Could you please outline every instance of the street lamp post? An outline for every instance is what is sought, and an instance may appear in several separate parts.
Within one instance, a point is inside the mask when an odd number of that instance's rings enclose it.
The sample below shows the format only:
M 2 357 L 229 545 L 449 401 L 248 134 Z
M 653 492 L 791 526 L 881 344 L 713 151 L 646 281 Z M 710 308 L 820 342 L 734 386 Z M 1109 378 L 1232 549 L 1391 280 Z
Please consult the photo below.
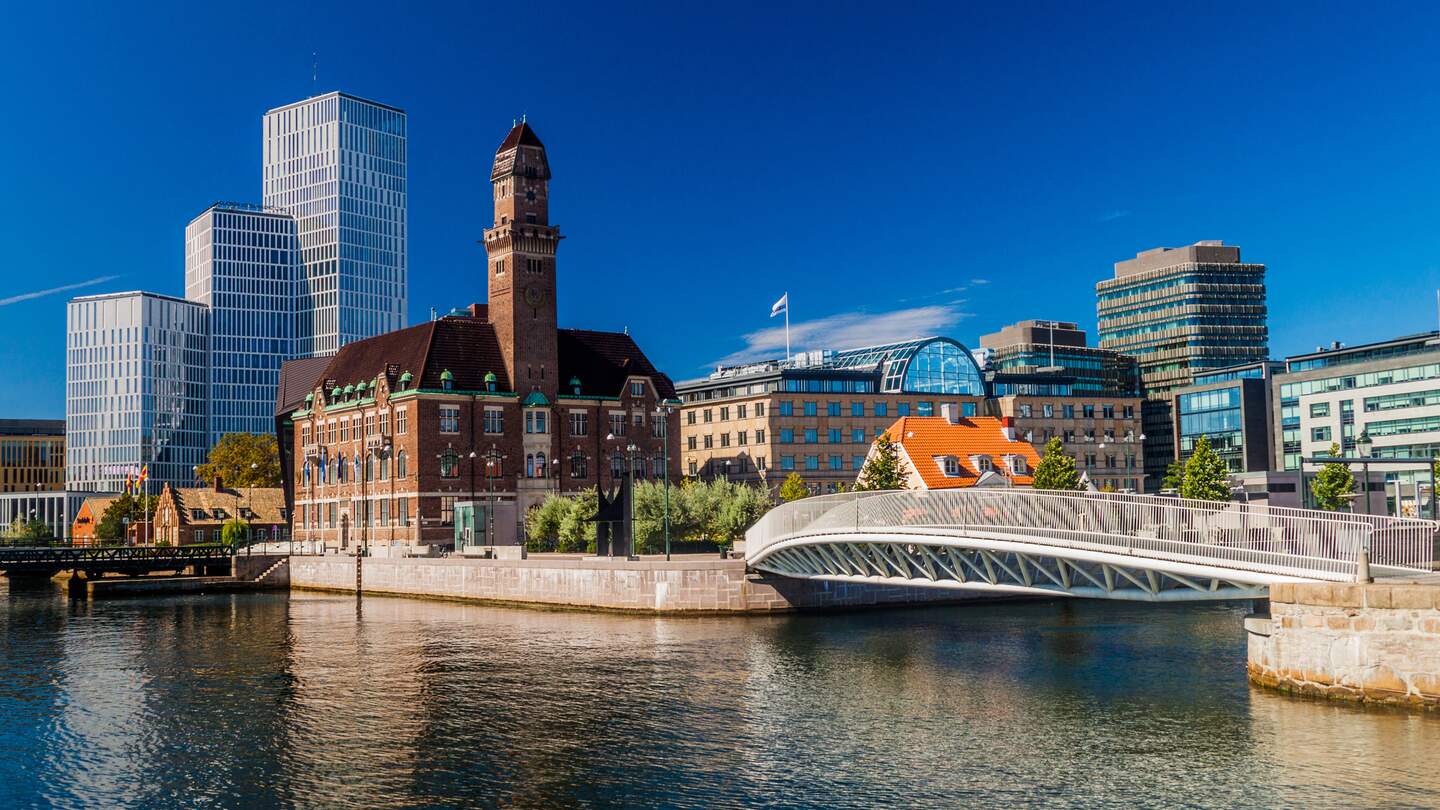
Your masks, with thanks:
M 633 442 L 626 445 L 627 464 L 626 473 L 629 483 L 630 496 L 628 505 L 630 514 L 631 542 L 630 555 L 638 557 L 638 550 L 635 546 L 634 539 L 634 519 L 635 457 L 640 448 Z
M 1365 429 L 1356 440 L 1356 447 L 1362 459 L 1362 476 L 1361 493 L 1364 504 L 1364 514 L 1370 515 L 1371 511 L 1370 500 L 1370 492 L 1368 474 L 1369 459 L 1373 450 L 1373 441 Z
M 662 402 L 656 409 L 656 416 L 660 421 L 661 426 L 663 477 L 663 534 L 665 557 L 667 561 L 671 561 L 671 539 L 670 534 L 668 460 L 668 419 L 675 410 L 670 402 Z
M 489 507 L 487 511 L 487 524 L 486 537 L 487 545 L 495 546 L 494 537 L 495 524 L 494 513 L 496 504 L 494 490 L 495 471 L 505 456 L 499 452 L 497 447 L 493 443 L 491 449 L 485 454 L 486 464 L 486 475 L 489 493 Z

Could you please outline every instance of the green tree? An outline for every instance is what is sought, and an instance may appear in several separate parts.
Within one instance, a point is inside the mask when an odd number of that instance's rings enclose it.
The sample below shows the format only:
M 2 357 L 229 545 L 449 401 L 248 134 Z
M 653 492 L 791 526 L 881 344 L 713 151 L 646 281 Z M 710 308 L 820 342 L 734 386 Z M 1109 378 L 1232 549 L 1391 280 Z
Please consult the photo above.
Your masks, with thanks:
M 907 485 L 900 463 L 898 449 L 886 430 L 876 439 L 872 452 L 864 465 L 855 487 L 856 491 L 880 491 L 906 489 Z
M 779 497 L 782 502 L 790 502 L 808 497 L 810 493 L 808 488 L 798 473 L 792 472 L 783 481 L 779 491 Z
M 248 523 L 236 518 L 228 521 L 223 525 L 221 540 L 222 544 L 233 547 L 240 546 L 248 543 L 250 532 L 250 527 Z
M 1185 470 L 1185 463 L 1177 459 L 1170 462 L 1167 466 L 1162 483 L 1162 489 L 1169 490 L 1178 493 L 1183 485 Z
M 1182 498 L 1213 501 L 1229 501 L 1231 497 L 1231 489 L 1229 471 L 1225 463 L 1212 449 L 1207 437 L 1202 435 L 1195 445 L 1192 453 L 1185 465 L 1185 472 L 1179 494 Z
M 278 447 L 274 436 L 267 434 L 229 433 L 222 436 L 210 451 L 206 462 L 196 470 L 197 477 L 202 484 L 212 482 L 218 475 L 226 486 L 235 488 L 250 487 L 280 487 L 281 481 Z
M 125 527 L 127 523 L 131 525 L 153 518 L 154 512 L 158 504 L 158 498 L 152 496 L 147 498 L 125 493 L 118 497 L 106 508 L 96 526 L 96 536 L 98 540 L 115 542 L 125 540 Z
M 1052 438 L 1046 444 L 1043 455 L 1034 473 L 1032 487 L 1038 490 L 1063 491 L 1073 491 L 1080 489 L 1080 478 L 1074 458 L 1064 452 L 1060 438 Z
M 56 538 L 49 525 L 43 521 L 36 519 L 27 520 L 18 516 L 6 530 L 4 534 L 7 539 L 20 543 L 29 543 L 50 541 Z
M 569 508 L 561 520 L 556 551 L 565 553 L 594 552 L 596 547 L 596 524 L 593 520 L 598 510 L 598 497 L 595 489 L 588 488 L 573 496 L 564 496 L 569 503 Z
M 561 530 L 563 522 L 573 507 L 572 499 L 553 495 L 548 497 L 541 503 L 527 512 L 525 521 L 527 550 L 534 552 L 542 552 L 555 551 L 559 544 Z
M 1337 462 L 1326 462 L 1311 481 L 1311 491 L 1316 501 L 1318 508 L 1330 511 L 1341 511 L 1346 507 L 1350 500 L 1347 496 L 1354 494 L 1356 489 L 1355 479 L 1347 464 Z M 1341 456 L 1339 444 L 1332 444 L 1329 454 L 1333 459 Z

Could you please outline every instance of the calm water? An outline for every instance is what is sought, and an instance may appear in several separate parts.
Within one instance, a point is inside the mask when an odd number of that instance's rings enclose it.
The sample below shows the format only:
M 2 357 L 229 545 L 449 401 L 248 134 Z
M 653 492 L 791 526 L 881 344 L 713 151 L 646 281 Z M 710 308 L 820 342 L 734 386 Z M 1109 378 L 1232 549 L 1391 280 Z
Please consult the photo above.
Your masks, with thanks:
M 1280 698 L 1250 689 L 1244 680 L 1241 608 L 1054 603 L 747 619 L 663 619 L 499 609 L 408 600 L 307 595 L 242 595 L 86 604 L 65 602 L 52 591 L 9 591 L 0 589 L 0 807 L 235 807 L 662 806 L 666 807 L 1081 806 L 1347 807 L 1440 805 L 1440 718 Z

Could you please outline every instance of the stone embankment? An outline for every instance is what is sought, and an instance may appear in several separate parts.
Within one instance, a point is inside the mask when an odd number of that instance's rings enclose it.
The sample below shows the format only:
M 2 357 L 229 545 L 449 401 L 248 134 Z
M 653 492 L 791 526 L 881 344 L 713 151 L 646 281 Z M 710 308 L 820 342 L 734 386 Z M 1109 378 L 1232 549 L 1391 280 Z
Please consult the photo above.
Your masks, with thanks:
M 1440 708 L 1440 585 L 1415 583 L 1377 583 L 1364 585 L 1318 584 L 1277 585 L 1270 590 L 1270 615 L 1247 617 L 1249 677 L 1253 683 L 1294 693 L 1367 702 Z
M 744 560 L 724 560 L 707 555 L 678 555 L 671 561 L 584 558 L 558 555 L 536 555 L 526 559 L 415 558 L 364 558 L 360 575 L 364 593 L 463 600 L 493 603 L 653 613 L 768 613 L 802 609 L 845 608 L 908 604 L 938 604 L 982 601 L 997 598 L 973 592 L 791 580 L 746 574 Z M 295 589 L 355 592 L 357 579 L 355 557 L 333 556 L 293 556 L 290 565 L 290 584 Z

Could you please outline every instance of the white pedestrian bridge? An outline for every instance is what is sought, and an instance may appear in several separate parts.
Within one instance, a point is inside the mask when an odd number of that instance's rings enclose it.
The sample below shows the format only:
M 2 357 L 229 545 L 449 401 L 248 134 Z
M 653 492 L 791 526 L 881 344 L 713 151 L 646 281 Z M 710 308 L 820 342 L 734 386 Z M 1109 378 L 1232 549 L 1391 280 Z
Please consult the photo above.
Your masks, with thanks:
M 1303 582 L 1352 582 L 1370 577 L 1411 577 L 1432 572 L 1437 524 L 1431 521 L 1137 495 L 1050 492 L 1025 489 L 967 489 L 943 491 L 854 492 L 805 498 L 772 509 L 746 533 L 746 560 L 751 569 L 791 578 L 1026 594 L 1151 601 L 1242 599 L 1265 597 L 1271 584 Z

